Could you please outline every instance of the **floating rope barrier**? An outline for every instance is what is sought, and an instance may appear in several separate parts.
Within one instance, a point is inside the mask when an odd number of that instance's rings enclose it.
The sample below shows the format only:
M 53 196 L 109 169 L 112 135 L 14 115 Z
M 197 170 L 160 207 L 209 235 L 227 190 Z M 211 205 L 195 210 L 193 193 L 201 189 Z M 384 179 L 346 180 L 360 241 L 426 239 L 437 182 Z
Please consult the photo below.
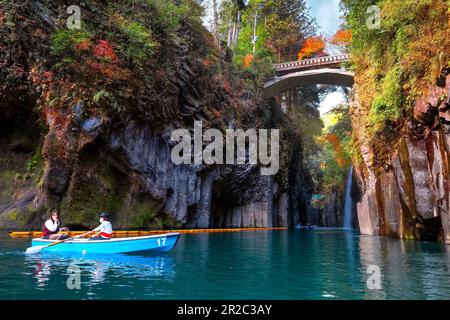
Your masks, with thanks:
M 273 230 L 288 230 L 284 227 L 275 227 L 271 228 L 234 228 L 212 229 L 190 229 L 168 230 L 162 230 L 134 231 L 113 231 L 113 237 L 125 237 L 142 236 L 158 234 L 171 233 L 180 233 L 184 234 L 189 233 L 215 233 L 238 232 L 254 231 Z M 14 231 L 9 233 L 9 237 L 41 237 L 41 231 Z M 67 232 L 61 232 L 62 234 L 66 234 L 72 237 L 85 233 L 87 231 L 69 231 Z

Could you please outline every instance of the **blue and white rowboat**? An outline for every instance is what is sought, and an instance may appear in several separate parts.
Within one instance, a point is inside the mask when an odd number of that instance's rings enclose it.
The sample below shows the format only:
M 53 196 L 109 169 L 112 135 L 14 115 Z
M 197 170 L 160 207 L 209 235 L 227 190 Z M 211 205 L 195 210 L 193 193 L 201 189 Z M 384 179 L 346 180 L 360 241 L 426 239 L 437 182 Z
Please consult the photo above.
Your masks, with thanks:
M 43 248 L 41 252 L 58 252 L 82 254 L 103 253 L 108 254 L 123 253 L 146 252 L 166 252 L 171 250 L 176 244 L 180 236 L 180 233 L 169 233 L 167 234 L 137 237 L 119 238 L 114 238 L 107 240 L 99 240 L 77 239 L 67 241 L 47 248 Z M 47 240 L 39 238 L 32 239 L 32 247 L 41 246 L 45 246 L 55 242 L 55 240 Z

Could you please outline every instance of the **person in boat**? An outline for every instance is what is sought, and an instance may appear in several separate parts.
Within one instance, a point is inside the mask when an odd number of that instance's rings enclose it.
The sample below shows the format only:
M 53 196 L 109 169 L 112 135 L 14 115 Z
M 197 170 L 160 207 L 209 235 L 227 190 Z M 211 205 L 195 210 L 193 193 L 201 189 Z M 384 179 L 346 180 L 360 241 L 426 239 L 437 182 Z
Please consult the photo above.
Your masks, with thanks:
M 96 228 L 92 231 L 97 232 L 88 239 L 92 240 L 109 240 L 112 236 L 113 231 L 111 222 L 110 221 L 110 217 L 108 213 L 106 212 L 102 212 L 99 219 L 100 223 L 101 223 L 99 227 Z
M 59 216 L 59 215 L 58 211 L 53 211 L 50 216 L 50 217 L 44 224 L 42 228 L 42 237 L 43 239 L 54 240 L 62 240 L 68 238 L 68 235 L 59 233 L 61 231 L 66 231 L 70 230 L 66 227 L 60 227 Z

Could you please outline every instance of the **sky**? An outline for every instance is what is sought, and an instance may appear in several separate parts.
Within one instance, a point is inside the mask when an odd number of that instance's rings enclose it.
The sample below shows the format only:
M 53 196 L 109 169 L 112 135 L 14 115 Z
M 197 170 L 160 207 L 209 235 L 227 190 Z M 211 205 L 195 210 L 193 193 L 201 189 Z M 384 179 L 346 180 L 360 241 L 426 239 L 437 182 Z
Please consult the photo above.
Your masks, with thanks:
M 340 0 L 306 0 L 307 5 L 310 7 L 310 13 L 312 17 L 316 19 L 317 24 L 319 28 L 319 33 L 327 37 L 333 36 L 339 28 L 340 20 L 341 13 L 339 9 Z M 319 110 L 322 116 L 333 107 L 337 105 L 346 102 L 343 95 L 340 91 L 329 94 L 323 101 L 320 106 Z
M 307 5 L 311 8 L 310 12 L 312 17 L 315 18 L 319 27 L 319 31 L 322 35 L 327 36 L 331 36 L 338 30 L 340 22 L 340 18 L 341 14 L 339 8 L 340 0 L 306 0 Z

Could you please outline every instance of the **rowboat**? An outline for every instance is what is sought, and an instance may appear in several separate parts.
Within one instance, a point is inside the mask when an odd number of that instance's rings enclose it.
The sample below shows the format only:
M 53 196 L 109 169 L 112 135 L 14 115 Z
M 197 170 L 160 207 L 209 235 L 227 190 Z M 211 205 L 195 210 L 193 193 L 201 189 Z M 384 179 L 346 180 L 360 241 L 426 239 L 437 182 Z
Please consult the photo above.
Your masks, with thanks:
M 316 229 L 317 227 L 313 225 L 305 225 L 297 224 L 296 226 L 295 224 L 295 229 L 299 229 L 310 230 Z
M 96 240 L 82 239 L 82 238 L 70 240 L 59 244 L 42 249 L 42 252 L 49 252 L 85 254 L 111 254 L 124 253 L 147 252 L 166 252 L 171 250 L 176 244 L 180 236 L 180 233 L 169 233 L 167 234 L 135 237 L 119 238 L 114 238 L 107 240 Z M 48 240 L 40 238 L 36 238 L 32 240 L 32 247 L 45 246 L 57 242 L 57 240 Z

